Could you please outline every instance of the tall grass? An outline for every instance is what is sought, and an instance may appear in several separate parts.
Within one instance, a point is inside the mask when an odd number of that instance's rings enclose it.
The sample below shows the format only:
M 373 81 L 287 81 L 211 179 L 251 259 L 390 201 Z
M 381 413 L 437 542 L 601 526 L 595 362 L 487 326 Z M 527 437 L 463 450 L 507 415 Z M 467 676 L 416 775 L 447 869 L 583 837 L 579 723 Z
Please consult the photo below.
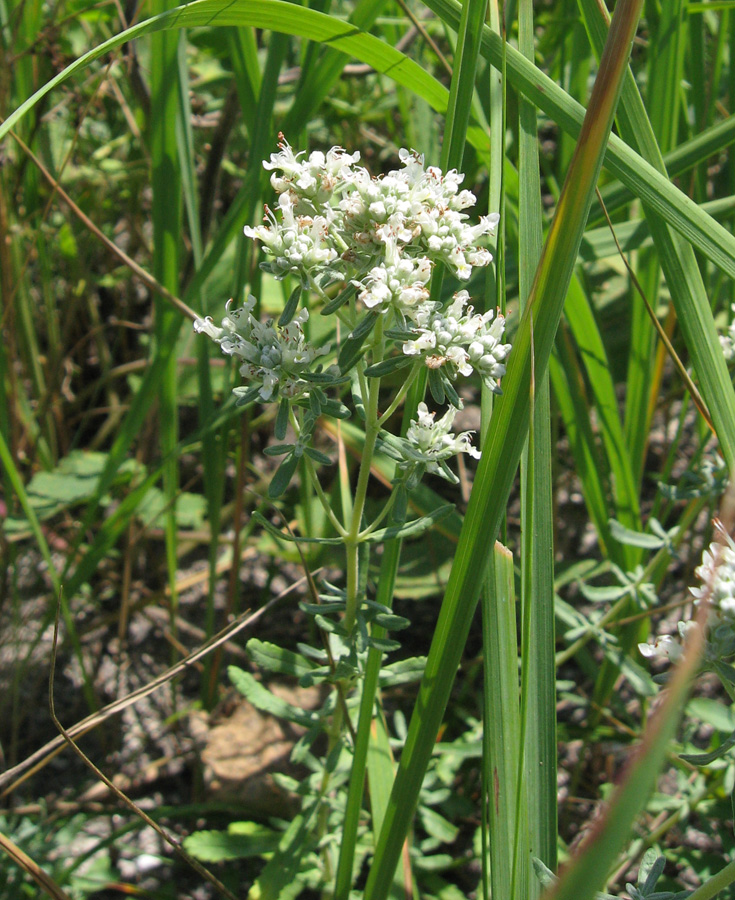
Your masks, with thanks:
M 539 862 L 553 873 L 567 850 L 557 822 L 557 663 L 584 673 L 590 690 L 581 739 L 586 747 L 620 714 L 614 694 L 623 677 L 635 697 L 654 691 L 636 653 L 654 609 L 641 609 L 641 592 L 650 582 L 666 599 L 665 572 L 676 548 L 687 542 L 707 498 L 681 505 L 653 492 L 649 475 L 652 436 L 676 399 L 687 470 L 694 470 L 712 435 L 671 365 L 649 314 L 651 306 L 698 387 L 728 472 L 735 463 L 735 393 L 718 337 L 729 318 L 735 260 L 731 205 L 707 205 L 733 184 L 726 153 L 735 131 L 722 106 L 731 103 L 733 18 L 729 9 L 677 2 L 647 5 L 641 26 L 641 0 L 618 0 L 612 20 L 593 2 L 547 4 L 428 0 L 407 19 L 402 5 L 369 0 L 338 8 L 270 0 L 199 0 L 183 6 L 158 0 L 132 25 L 110 9 L 84 11 L 70 41 L 60 41 L 68 65 L 51 64 L 57 11 L 32 2 L 0 6 L 5 71 L 0 80 L 0 136 L 8 164 L 0 174 L 2 322 L 6 338 L 0 345 L 0 456 L 7 523 L 2 540 L 3 601 L 21 615 L 21 592 L 14 573 L 24 554 L 39 553 L 46 571 L 46 605 L 38 632 L 16 661 L 8 702 L 17 743 L 24 720 L 19 687 L 59 601 L 90 711 L 98 706 L 92 662 L 72 609 L 102 585 L 98 574 L 119 557 L 121 575 L 113 579 L 120 638 L 126 635 L 137 546 L 148 528 L 162 528 L 163 572 L 154 572 L 170 616 L 169 637 L 180 640 L 179 585 L 189 548 L 204 543 L 208 582 L 200 623 L 207 639 L 241 609 L 238 570 L 243 553 L 255 546 L 277 559 L 278 545 L 257 545 L 252 515 L 266 489 L 257 458 L 270 418 L 250 409 L 244 417 L 227 398 L 238 373 L 214 361 L 203 341 L 194 346 L 181 309 L 213 314 L 227 297 L 254 292 L 265 314 L 278 314 L 289 294 L 262 273 L 241 228 L 258 221 L 269 189 L 261 168 L 282 129 L 294 146 L 367 143 L 377 167 L 412 136 L 431 164 L 467 170 L 488 210 L 502 212 L 493 272 L 474 300 L 476 307 L 503 307 L 514 324 L 513 349 L 500 398 L 481 397 L 483 453 L 462 520 L 443 526 L 456 546 L 419 691 L 396 763 L 378 686 L 384 658 L 371 649 L 359 697 L 343 827 L 331 891 L 341 900 L 359 885 L 368 900 L 394 896 L 421 869 L 419 854 L 399 868 L 480 601 L 485 693 L 479 852 L 484 896 L 524 899 L 540 895 Z M 697 663 L 693 648 L 670 683 L 670 696 L 657 717 L 629 725 L 642 746 L 589 843 L 553 890 L 556 897 L 592 898 L 616 865 L 636 863 L 630 836 L 666 757 Z M 555 485 L 563 435 L 600 565 L 555 559 Z M 142 307 L 127 272 L 104 278 L 96 228 L 118 241 L 118 225 L 134 260 L 154 289 Z M 327 488 L 336 505 L 348 502 L 353 452 L 365 439 L 353 421 L 338 429 L 339 475 Z M 257 885 L 268 896 L 278 896 L 289 870 L 278 870 L 310 825 L 297 819 Z M 403 570 L 401 540 L 388 540 L 379 565 L 377 600 L 391 607 Z M 604 619 L 561 598 L 566 586 L 591 575 L 607 582 Z M 316 537 L 324 536 L 306 478 L 296 506 L 283 511 Z M 213 707 L 221 687 L 223 658 L 218 651 L 205 661 L 199 701 Z M 108 115 L 108 136 L 82 165 L 98 138 L 68 111 L 81 97 L 93 115 Z M 103 337 L 133 314 L 146 319 L 147 337 L 133 345 Z M 103 452 L 74 462 L 87 485 L 72 496 L 63 486 L 75 450 Z M 672 478 L 678 444 L 658 437 L 662 480 Z M 371 810 L 371 860 L 355 870 L 366 807 Z M 186 527 L 185 507 L 194 493 L 205 498 L 202 528 Z M 606 214 L 629 255 L 639 293 L 608 235 Z M 222 607 L 217 603 L 224 532 L 231 566 Z M 206 143 L 192 126 L 202 108 L 218 122 Z M 519 472 L 519 538 L 505 517 Z M 405 406 L 403 433 L 427 386 L 418 378 Z M 651 514 L 676 536 L 652 550 Z M 58 199 L 57 182 L 90 217 L 84 221 Z M 356 85 L 344 67 L 354 59 L 372 68 Z M 102 316 L 99 301 L 112 291 L 123 310 Z M 315 567 L 329 561 L 322 548 L 310 547 L 302 559 Z M 158 515 L 152 524 L 144 509 L 160 484 Z M 392 45 L 410 26 L 413 43 L 403 51 Z M 431 296 L 442 297 L 444 275 L 435 270 Z M 115 190 L 124 192 L 129 209 L 118 217 Z M 541 54 L 559 61 L 547 77 Z M 101 425 L 88 418 L 90 405 L 101 410 Z M 610 331 L 615 314 L 624 340 Z

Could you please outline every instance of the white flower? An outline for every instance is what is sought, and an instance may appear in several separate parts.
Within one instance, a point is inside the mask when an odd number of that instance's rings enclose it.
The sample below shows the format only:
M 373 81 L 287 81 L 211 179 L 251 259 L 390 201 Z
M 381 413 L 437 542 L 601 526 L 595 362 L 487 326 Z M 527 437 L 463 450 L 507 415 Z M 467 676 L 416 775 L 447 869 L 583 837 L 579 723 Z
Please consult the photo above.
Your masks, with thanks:
M 653 643 L 639 643 L 638 648 L 641 654 L 645 657 L 650 658 L 658 656 L 666 657 L 672 662 L 677 662 L 683 654 L 683 648 L 680 642 L 669 635 L 664 635 L 655 639 Z
M 349 154 L 343 148 L 336 146 L 331 148 L 326 155 L 320 151 L 313 151 L 306 160 L 299 160 L 303 152 L 295 154 L 283 135 L 279 134 L 279 153 L 271 154 L 270 161 L 262 163 L 266 170 L 274 170 L 270 182 L 278 194 L 288 192 L 294 205 L 298 207 L 305 204 L 313 209 L 321 205 L 328 203 L 334 192 L 346 184 L 345 178 L 352 165 L 360 160 L 360 152 Z
M 270 320 L 262 324 L 250 314 L 256 301 L 252 295 L 242 308 L 230 310 L 232 300 L 226 305 L 227 315 L 223 318 L 221 328 L 215 325 L 210 317 L 194 320 L 194 330 L 198 333 L 204 333 L 218 343 L 224 353 L 238 357 L 243 361 L 240 370 L 241 374 L 259 388 L 260 398 L 265 402 L 275 399 L 277 395 L 296 397 L 308 392 L 309 383 L 301 378 L 302 373 L 309 371 L 314 361 L 329 352 L 329 345 L 317 349 L 306 341 L 302 326 L 308 319 L 308 310 L 301 310 L 287 326 L 280 326 Z
M 381 265 L 372 268 L 363 282 L 356 282 L 363 288 L 357 298 L 368 308 L 380 307 L 381 312 L 386 312 L 391 304 L 401 315 L 410 314 L 429 298 L 429 290 L 426 286 L 431 278 L 432 262 L 426 257 L 413 258 L 402 255 L 395 238 L 387 234 L 385 241 L 385 258 Z
M 346 176 L 351 189 L 346 192 L 338 205 L 344 218 L 345 231 L 354 247 L 379 252 L 381 243 L 390 237 L 401 245 L 415 245 L 434 259 L 443 261 L 462 281 L 469 278 L 473 267 L 488 265 L 492 258 L 488 251 L 476 245 L 481 236 L 494 232 L 499 218 L 497 214 L 481 218 L 479 224 L 472 226 L 467 223 L 468 215 L 460 211 L 476 203 L 472 192 L 457 190 L 464 177 L 454 169 L 444 174 L 436 167 L 424 168 L 423 156 L 403 149 L 399 155 L 404 168 L 373 179 L 364 168 L 351 170 Z
M 457 293 L 446 311 L 441 311 L 438 304 L 425 304 L 412 315 L 418 337 L 403 343 L 403 353 L 410 356 L 421 356 L 429 368 L 445 368 L 452 379 L 456 378 L 458 372 L 466 376 L 478 371 L 489 389 L 499 393 L 497 381 L 506 371 L 504 362 L 511 348 L 510 344 L 501 343 L 505 327 L 504 317 L 492 310 L 476 315 L 472 306 L 468 306 L 469 294 L 464 290 Z
M 720 344 L 725 358 L 728 363 L 735 359 L 735 319 L 729 326 L 726 334 L 719 335 Z M 735 312 L 735 304 L 733 304 L 731 308 L 734 314 Z
M 329 238 L 330 224 L 328 217 L 296 215 L 293 201 L 289 193 L 282 193 L 279 198 L 280 222 L 266 205 L 265 210 L 266 216 L 271 226 L 245 226 L 244 232 L 247 237 L 260 240 L 272 258 L 268 267 L 276 279 L 281 279 L 291 272 L 298 273 L 307 273 L 327 266 L 336 259 L 338 255 Z
M 467 453 L 475 459 L 480 459 L 480 451 L 471 445 L 471 432 L 467 431 L 456 435 L 450 430 L 457 410 L 451 406 L 441 419 L 435 422 L 435 413 L 430 413 L 425 403 L 420 402 L 417 409 L 418 418 L 411 421 L 406 434 L 406 444 L 405 463 L 399 465 L 405 468 L 420 463 L 425 465 L 427 471 L 446 478 L 451 476 L 446 467 L 439 464 L 459 453 Z
M 703 552 L 702 563 L 695 571 L 695 575 L 702 581 L 702 587 L 689 589 L 698 603 L 707 600 L 710 604 L 710 614 L 708 624 L 713 625 L 726 621 L 735 625 L 735 544 L 719 522 L 715 522 L 725 543 L 714 542 Z

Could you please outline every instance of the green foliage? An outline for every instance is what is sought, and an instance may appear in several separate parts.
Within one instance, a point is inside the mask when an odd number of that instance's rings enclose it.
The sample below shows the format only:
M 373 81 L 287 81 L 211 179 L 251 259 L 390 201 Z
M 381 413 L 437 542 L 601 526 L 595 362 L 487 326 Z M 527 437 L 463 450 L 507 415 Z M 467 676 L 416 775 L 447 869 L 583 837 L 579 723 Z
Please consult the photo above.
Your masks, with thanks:
M 684 898 L 672 874 L 685 868 L 703 881 L 695 900 L 726 891 L 735 875 L 724 862 L 733 783 L 735 643 L 729 618 L 710 626 L 701 664 L 710 696 L 689 699 L 681 732 L 674 731 L 687 685 L 640 658 L 638 645 L 679 653 L 678 638 L 650 643 L 681 619 L 710 519 L 719 512 L 728 529 L 727 471 L 735 458 L 735 401 L 727 341 L 732 339 L 735 168 L 727 151 L 735 139 L 735 11 L 730 3 L 646 3 L 611 135 L 580 130 L 588 107 L 597 126 L 609 122 L 587 93 L 596 78 L 611 101 L 599 64 L 609 24 L 593 0 L 490 4 L 436 0 L 406 8 L 376 0 L 301 5 L 273 0 L 199 0 L 176 9 L 160 0 L 124 29 L 116 7 L 11 1 L 0 8 L 2 172 L 0 176 L 0 380 L 0 611 L 3 615 L 2 753 L 13 761 L 36 749 L 28 719 L 46 703 L 26 700 L 48 671 L 45 632 L 59 598 L 64 622 L 61 655 L 72 652 L 90 710 L 97 707 L 95 632 L 118 614 L 111 633 L 126 645 L 129 610 L 165 602 L 175 643 L 188 640 L 190 623 L 210 637 L 228 617 L 261 604 L 260 589 L 236 577 L 241 554 L 267 575 L 294 575 L 284 562 L 329 571 L 289 613 L 263 620 L 246 645 L 251 666 L 230 666 L 230 679 L 254 707 L 303 730 L 291 753 L 305 777 L 275 776 L 301 807 L 293 822 L 233 822 L 224 831 L 199 830 L 184 842 L 189 852 L 225 871 L 238 896 L 289 898 L 304 892 L 454 898 L 484 891 L 513 900 L 535 900 L 542 888 L 579 900 L 601 887 L 634 900 Z M 274 151 L 279 130 L 300 147 L 359 149 L 373 175 L 389 172 L 400 147 L 412 145 L 433 165 L 463 170 L 483 212 L 501 212 L 494 271 L 465 283 L 476 311 L 502 307 L 514 345 L 501 397 L 476 377 L 462 386 L 440 360 L 422 370 L 402 348 L 418 336 L 410 321 L 367 309 L 359 295 L 373 260 L 364 248 L 340 247 L 339 260 L 356 271 L 284 278 L 242 235 L 273 195 L 259 162 Z M 255 317 L 287 329 L 309 308 L 304 337 L 331 354 L 303 374 L 304 394 L 264 404 L 262 391 L 181 324 L 187 308 L 217 316 L 229 295 L 237 305 L 256 295 Z M 5 819 L 2 827 L 74 898 L 118 879 L 105 851 L 90 861 L 58 855 L 87 821 L 82 815 L 55 827 L 41 815 Z M 406 436 L 421 403 L 481 409 L 482 460 L 476 474 L 443 459 L 430 463 Z M 596 837 L 556 887 L 553 872 L 582 823 L 581 796 L 612 803 Z M 268 690 L 270 676 L 320 689 L 318 709 L 301 709 Z M 203 609 L 177 605 L 185 571 L 206 561 Z M 200 702 L 214 706 L 226 657 L 214 652 L 203 661 Z M 655 315 L 703 397 L 698 410 L 649 316 Z M 613 791 L 606 768 L 641 738 L 644 751 Z M 430 298 L 445 310 L 458 283 L 435 266 Z M 0 866 L 6 896 L 35 896 L 9 861 Z M 26 613 L 28 571 L 39 580 L 45 614 Z M 673 697 L 666 722 L 650 713 L 661 682 Z M 563 768 L 563 806 L 557 823 L 557 727 Z M 152 888 L 151 897 L 175 896 L 174 882 Z M 615 236 L 591 192 L 598 185 Z M 505 548 L 486 572 L 498 532 Z M 620 258 L 619 243 L 652 313 Z M 472 615 L 481 595 L 483 625 Z

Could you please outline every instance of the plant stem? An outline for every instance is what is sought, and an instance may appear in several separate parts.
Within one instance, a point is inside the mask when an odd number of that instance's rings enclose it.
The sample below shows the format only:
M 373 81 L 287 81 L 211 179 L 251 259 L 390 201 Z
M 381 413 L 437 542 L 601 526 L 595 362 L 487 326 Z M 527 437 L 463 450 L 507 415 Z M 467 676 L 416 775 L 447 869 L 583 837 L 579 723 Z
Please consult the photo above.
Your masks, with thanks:
M 378 417 L 378 424 L 382 427 L 394 413 L 405 397 L 422 367 L 422 363 L 417 363 L 412 368 L 408 378 L 404 382 L 399 390 L 393 400 L 383 414 Z
M 378 416 L 378 405 L 380 386 L 380 378 L 369 379 L 367 387 L 368 394 L 365 406 L 366 417 L 365 430 L 365 440 L 362 452 L 350 526 L 345 538 L 346 568 L 347 579 L 346 590 L 346 605 L 344 625 L 348 632 L 352 631 L 355 623 L 359 601 L 358 596 L 359 573 L 358 568 L 358 548 L 360 541 L 360 531 L 365 504 L 372 460 L 380 427 Z M 374 331 L 372 364 L 382 361 L 384 350 L 383 320 L 379 317 Z

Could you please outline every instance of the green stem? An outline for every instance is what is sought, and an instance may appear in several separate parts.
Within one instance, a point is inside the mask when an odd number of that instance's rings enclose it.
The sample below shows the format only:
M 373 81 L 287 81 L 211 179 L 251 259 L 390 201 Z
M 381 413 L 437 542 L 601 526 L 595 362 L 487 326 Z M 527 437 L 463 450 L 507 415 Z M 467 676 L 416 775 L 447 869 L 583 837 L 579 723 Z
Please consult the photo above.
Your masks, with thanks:
M 368 652 L 367 662 L 363 682 L 356 738 L 347 798 L 335 887 L 334 900 L 348 900 L 351 886 L 356 841 L 364 790 L 366 765 L 372 724 L 378 690 L 379 677 L 383 653 L 373 647 Z M 388 607 L 392 607 L 393 591 L 402 541 L 396 539 L 386 542 L 382 559 L 377 600 Z M 383 627 L 374 625 L 371 632 L 374 637 L 384 637 L 386 633 Z
M 394 490 L 381 511 L 372 523 L 359 534 L 359 538 L 361 542 L 376 530 L 383 521 L 393 507 L 397 492 Z
M 709 879 L 689 896 L 689 900 L 709 900 L 714 897 L 721 891 L 735 881 L 735 861 L 732 861 L 718 873 Z
M 315 490 L 317 496 L 330 522 L 339 536 L 345 537 L 348 533 L 333 511 L 329 498 L 325 494 L 321 486 L 315 466 L 313 462 L 308 456 L 304 455 L 303 458 L 306 464 L 307 472 Z
M 306 469 L 317 496 L 330 522 L 340 536 L 345 537 L 348 533 L 342 524 L 337 518 L 333 511 L 329 499 L 325 494 L 321 486 L 313 461 L 305 454 L 302 458 L 306 465 Z M 292 427 L 297 437 L 301 435 L 301 429 L 292 407 L 289 410 L 289 419 Z
M 366 498 L 372 460 L 379 431 L 378 409 L 380 378 L 370 379 L 367 391 L 365 437 L 357 483 L 355 491 L 352 515 L 349 529 L 345 539 L 345 549 L 347 561 L 346 607 L 344 625 L 349 633 L 354 626 L 359 602 L 358 597 L 359 574 L 358 569 L 358 550 L 360 531 Z M 382 360 L 384 349 L 383 320 L 379 317 L 374 333 L 372 358 L 373 364 Z
M 391 403 L 385 411 L 378 419 L 378 425 L 383 427 L 384 423 L 388 421 L 405 397 L 422 367 L 422 363 L 418 362 L 412 368 L 408 378 L 404 382 Z

